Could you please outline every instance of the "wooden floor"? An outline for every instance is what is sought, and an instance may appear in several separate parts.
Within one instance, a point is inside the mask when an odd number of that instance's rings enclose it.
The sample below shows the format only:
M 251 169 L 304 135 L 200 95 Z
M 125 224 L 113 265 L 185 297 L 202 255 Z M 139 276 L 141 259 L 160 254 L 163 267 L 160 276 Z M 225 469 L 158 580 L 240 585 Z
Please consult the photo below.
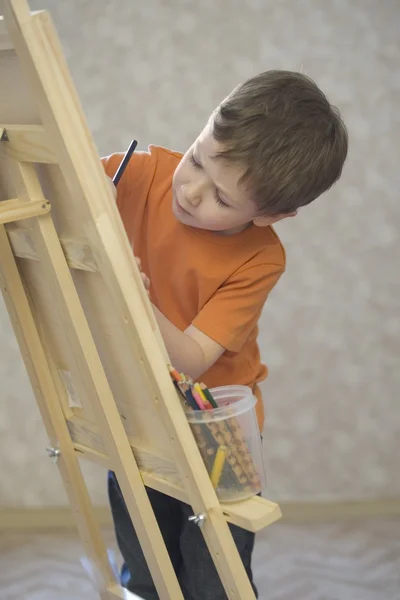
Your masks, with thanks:
M 259 535 L 254 561 L 255 577 L 260 590 L 260 600 L 400 600 L 400 519 L 374 519 L 370 519 L 321 524 L 298 524 L 279 523 L 272 526 Z M 28 533 L 0 533 L 0 600 L 96 600 L 96 595 L 86 574 L 80 564 L 81 548 L 78 538 L 72 533 Z M 110 548 L 115 547 L 112 532 L 107 531 L 105 535 Z

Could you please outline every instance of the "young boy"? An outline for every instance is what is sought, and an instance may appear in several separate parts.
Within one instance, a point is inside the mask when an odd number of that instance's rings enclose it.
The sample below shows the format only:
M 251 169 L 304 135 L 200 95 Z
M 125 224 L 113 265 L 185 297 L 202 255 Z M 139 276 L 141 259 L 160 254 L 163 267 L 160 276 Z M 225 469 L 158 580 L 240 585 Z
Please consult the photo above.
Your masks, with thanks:
M 205 382 L 208 387 L 235 384 L 250 385 L 258 399 L 256 410 L 261 431 L 265 420 L 258 383 L 266 377 L 266 367 L 261 364 L 257 340 L 257 324 L 265 301 L 285 269 L 285 252 L 271 225 L 285 218 L 295 216 L 299 208 L 312 202 L 339 179 L 347 153 L 348 139 L 346 129 L 339 115 L 313 81 L 302 74 L 284 71 L 269 71 L 253 78 L 236 88 L 213 113 L 203 131 L 184 155 L 154 146 L 147 152 L 134 154 L 118 186 L 117 204 L 135 254 L 141 261 L 142 276 L 149 284 L 150 297 L 171 361 L 175 368 Z M 192 511 L 187 505 L 153 490 L 147 490 L 186 600 L 224 600 L 226 596 L 199 529 L 187 520 Z M 109 493 L 118 543 L 124 560 L 121 576 L 122 585 L 146 600 L 154 600 L 158 597 L 114 474 L 109 473 Z M 231 531 L 249 577 L 252 582 L 251 558 L 255 536 L 249 532 L 231 525 Z M 112 177 L 122 158 L 122 154 L 114 154 L 103 160 L 107 175 Z

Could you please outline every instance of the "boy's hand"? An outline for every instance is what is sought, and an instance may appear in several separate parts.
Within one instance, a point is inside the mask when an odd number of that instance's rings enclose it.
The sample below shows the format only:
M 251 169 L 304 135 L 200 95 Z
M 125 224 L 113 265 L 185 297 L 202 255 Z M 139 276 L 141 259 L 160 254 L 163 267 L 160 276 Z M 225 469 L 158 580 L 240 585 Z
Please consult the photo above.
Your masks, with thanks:
M 150 280 L 146 274 L 142 272 L 141 263 L 141 262 L 140 258 L 136 257 L 135 258 L 135 259 L 141 274 L 142 280 L 146 289 L 149 295 L 150 284 Z

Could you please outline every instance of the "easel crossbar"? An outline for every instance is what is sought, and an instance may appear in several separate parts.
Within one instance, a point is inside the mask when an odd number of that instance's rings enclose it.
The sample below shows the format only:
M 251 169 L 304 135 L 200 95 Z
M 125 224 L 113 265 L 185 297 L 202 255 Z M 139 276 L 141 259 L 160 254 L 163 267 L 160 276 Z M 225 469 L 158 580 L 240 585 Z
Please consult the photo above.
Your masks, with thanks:
M 35 200 L 27 202 L 24 202 L 18 199 L 10 199 L 0 203 L 0 224 L 12 223 L 13 222 L 25 219 L 42 216 L 50 212 L 51 208 L 50 202 L 41 200 Z

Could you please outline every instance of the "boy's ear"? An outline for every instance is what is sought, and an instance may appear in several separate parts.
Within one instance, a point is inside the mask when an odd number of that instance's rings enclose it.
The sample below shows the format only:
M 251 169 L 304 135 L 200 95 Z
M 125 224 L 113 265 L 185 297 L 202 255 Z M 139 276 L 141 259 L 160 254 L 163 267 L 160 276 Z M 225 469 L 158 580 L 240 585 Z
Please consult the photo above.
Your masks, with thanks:
M 252 221 L 254 225 L 259 227 L 263 227 L 272 225 L 286 218 L 291 217 L 295 217 L 298 212 L 297 210 L 290 213 L 285 213 L 272 216 L 268 215 L 264 215 L 257 217 Z

